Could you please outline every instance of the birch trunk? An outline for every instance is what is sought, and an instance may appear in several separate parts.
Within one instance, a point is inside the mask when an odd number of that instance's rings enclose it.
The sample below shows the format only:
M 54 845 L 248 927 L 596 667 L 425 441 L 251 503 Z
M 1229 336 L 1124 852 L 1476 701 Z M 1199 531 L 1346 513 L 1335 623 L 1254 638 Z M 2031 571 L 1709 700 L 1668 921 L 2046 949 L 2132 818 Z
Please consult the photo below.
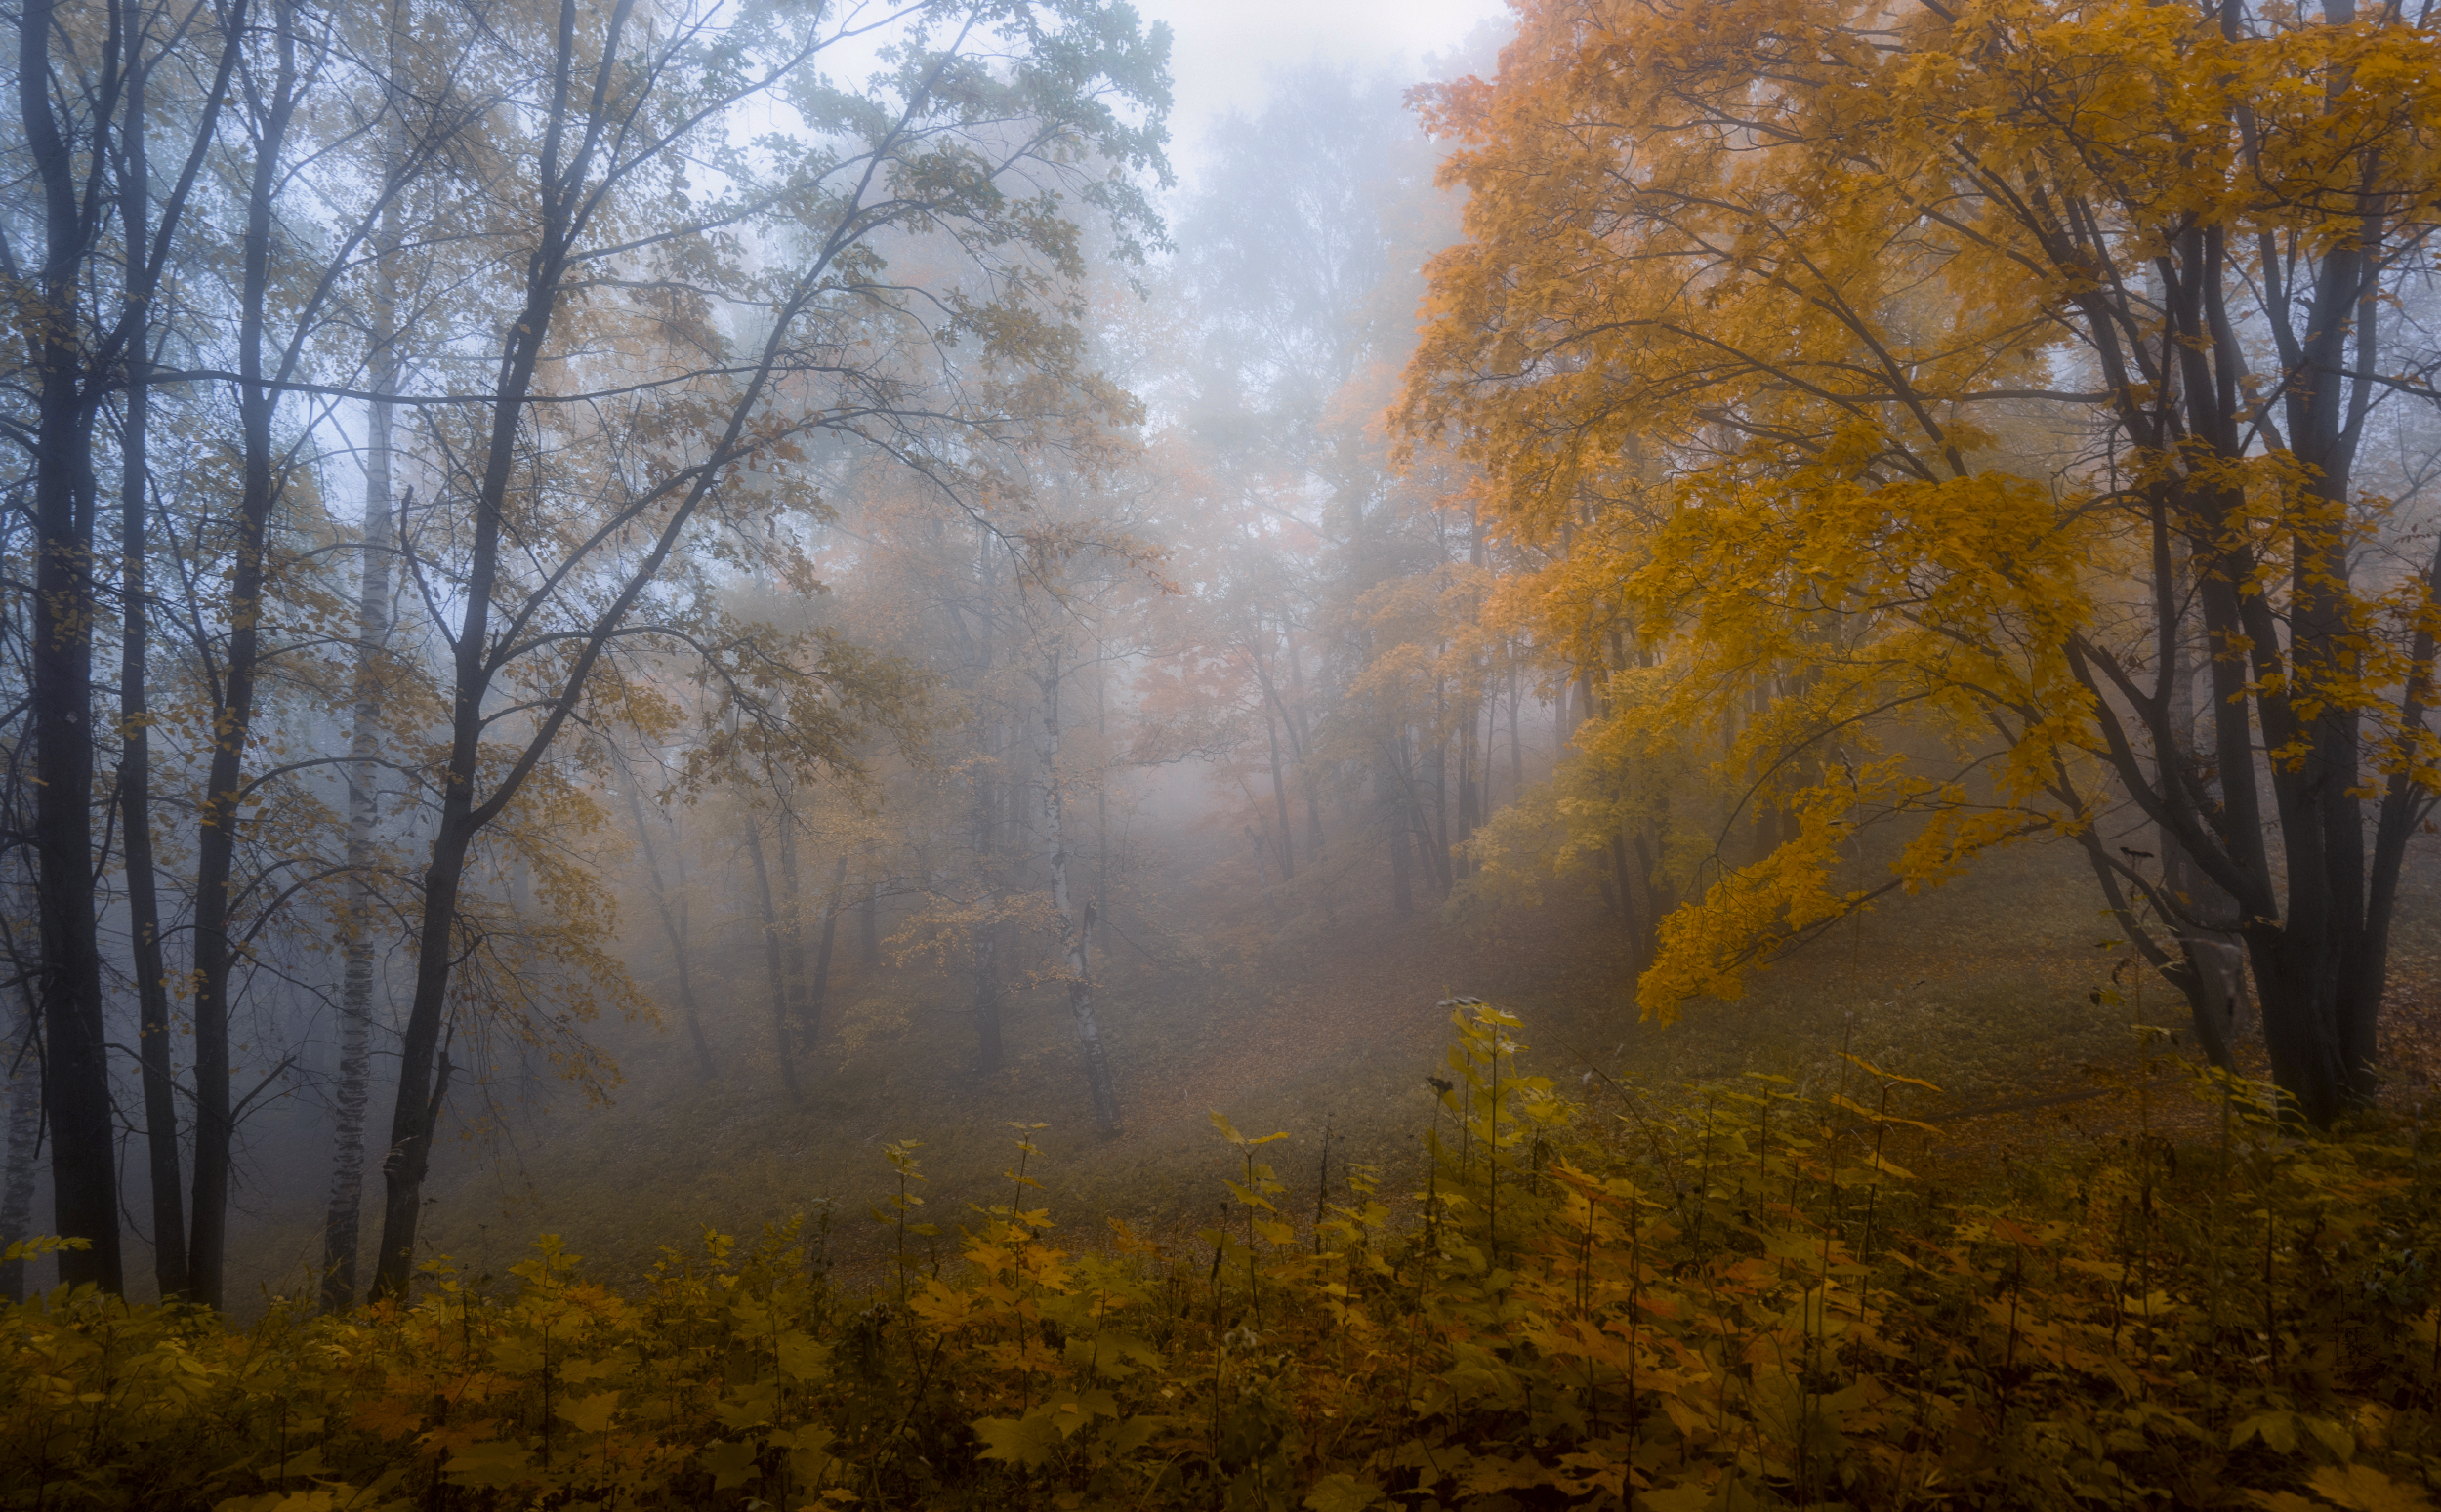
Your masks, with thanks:
M 977 720 L 975 736 L 977 753 L 972 795 L 972 838 L 976 876 L 982 887 L 981 920 L 974 928 L 972 949 L 971 1005 L 977 1036 L 976 1074 L 987 1076 L 999 1072 L 1005 1064 L 998 976 L 1000 889 L 995 861 L 999 807 L 993 777 L 1000 752 L 999 724 L 987 714 Z M 996 655 L 996 632 L 991 616 L 991 594 L 997 583 L 997 559 L 988 531 L 978 535 L 977 578 L 982 605 L 976 654 L 976 687 L 987 687 Z
M 1096 1019 L 1087 936 L 1072 899 L 1064 829 L 1064 791 L 1058 765 L 1061 739 L 1060 705 L 1062 663 L 1057 647 L 1046 651 L 1041 684 L 1043 707 L 1036 741 L 1036 763 L 1041 777 L 1043 840 L 1059 930 L 1061 955 L 1068 979 L 1070 1005 L 1082 1050 L 1089 1090 L 1097 1126 L 1107 1135 L 1120 1129 L 1120 1113 L 1111 1072 Z
M 341 1035 L 332 1181 L 325 1224 L 322 1297 L 326 1311 L 344 1311 L 354 1302 L 360 1243 L 364 1128 L 370 1093 L 375 951 L 372 938 L 382 902 L 370 879 L 375 855 L 374 833 L 379 817 L 375 763 L 381 749 L 384 680 L 382 663 L 390 631 L 393 407 L 386 398 L 397 392 L 398 363 L 393 258 L 397 243 L 394 214 L 386 214 L 372 309 L 371 402 L 368 415 L 361 569 L 348 784 L 349 824 L 346 844 L 348 917 L 340 1011 Z

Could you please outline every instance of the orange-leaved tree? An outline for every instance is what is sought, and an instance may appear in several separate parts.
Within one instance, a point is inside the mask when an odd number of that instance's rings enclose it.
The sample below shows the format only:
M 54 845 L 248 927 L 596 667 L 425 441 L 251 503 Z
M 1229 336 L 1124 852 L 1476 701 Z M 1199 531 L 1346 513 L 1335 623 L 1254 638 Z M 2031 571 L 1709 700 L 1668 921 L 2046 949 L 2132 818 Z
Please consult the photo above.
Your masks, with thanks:
M 2441 792 L 2431 730 L 2435 560 L 2416 528 L 2415 477 L 2427 443 L 2435 354 L 2420 324 L 2441 170 L 2441 36 L 2389 11 L 2059 0 L 1904 4 L 1527 1 L 1498 76 L 1429 91 L 1427 119 L 1459 143 L 1444 178 L 1469 189 L 1468 243 L 1440 258 L 1401 417 L 1414 434 L 1447 435 L 1485 470 L 1499 528 L 1544 542 L 1568 535 L 1642 649 L 1613 664 L 1605 752 L 1701 741 L 1733 801 L 1779 810 L 1767 854 L 1733 867 L 1670 919 L 1639 994 L 1648 1012 L 1735 988 L 1748 961 L 1860 907 L 1872 894 L 1842 862 L 1861 824 L 1905 827 L 1893 886 L 1936 882 L 1981 849 L 2038 834 L 2072 838 L 2138 949 L 2214 1018 L 2214 941 L 2239 942 L 2257 981 L 2274 1076 L 2316 1123 L 2373 1093 L 2377 1013 L 2405 849 Z

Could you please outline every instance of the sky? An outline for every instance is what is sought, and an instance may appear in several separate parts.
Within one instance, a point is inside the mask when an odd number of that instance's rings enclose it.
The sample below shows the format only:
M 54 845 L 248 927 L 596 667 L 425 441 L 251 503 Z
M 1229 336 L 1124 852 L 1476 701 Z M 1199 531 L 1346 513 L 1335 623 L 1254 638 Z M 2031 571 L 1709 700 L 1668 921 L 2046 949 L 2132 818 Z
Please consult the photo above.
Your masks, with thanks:
M 1510 12 L 1502 0 L 1135 0 L 1144 20 L 1168 21 L 1174 31 L 1173 158 L 1183 177 L 1193 177 L 1200 142 L 1214 117 L 1231 109 L 1251 114 L 1263 106 L 1270 73 L 1318 60 L 1355 67 L 1364 73 L 1387 72 L 1422 78 L 1427 54 L 1454 51 L 1481 23 L 1505 20 Z

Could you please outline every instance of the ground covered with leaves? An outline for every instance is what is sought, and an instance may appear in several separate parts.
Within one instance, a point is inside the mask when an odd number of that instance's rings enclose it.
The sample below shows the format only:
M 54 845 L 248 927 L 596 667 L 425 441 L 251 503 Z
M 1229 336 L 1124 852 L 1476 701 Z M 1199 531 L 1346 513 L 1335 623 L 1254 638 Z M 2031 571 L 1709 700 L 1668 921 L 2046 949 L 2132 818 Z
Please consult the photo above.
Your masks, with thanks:
M 1940 1191 L 1899 1162 L 1927 1141 L 1938 1090 L 1852 1055 L 1841 1083 L 1808 1097 L 1773 1075 L 1746 1075 L 1665 1105 L 1626 1094 L 1579 1101 L 1519 1068 L 1516 1018 L 1459 1000 L 1422 1190 L 1387 1193 L 1363 1165 L 1289 1185 L 1284 1145 L 1211 1120 L 1232 1163 L 1228 1217 L 1187 1242 L 1158 1243 L 1124 1227 L 1069 1238 L 1041 1206 L 1032 1129 L 1016 1128 L 1003 1201 L 958 1214 L 928 1206 L 919 1146 L 883 1148 L 869 1220 L 892 1261 L 875 1285 L 843 1283 L 799 1226 L 742 1243 L 716 1233 L 626 1294 L 586 1280 L 578 1260 L 548 1239 L 494 1291 L 434 1266 L 413 1303 L 325 1318 L 283 1307 L 237 1332 L 209 1315 L 61 1290 L 0 1315 L 0 1498 L 8 1505 L 312 1512 L 341 1508 L 984 1506 L 1305 1508 L 1732 1507 L 2424 1507 L 2441 1453 L 2435 1411 L 2441 1340 L 2430 1258 L 2441 1240 L 2441 1137 L 2406 1112 L 2310 1139 L 2279 1124 L 2258 1083 L 2212 1075 L 2139 1042 L 2119 1099 L 2134 1118 L 2122 1139 L 2076 1142 L 1970 1191 Z

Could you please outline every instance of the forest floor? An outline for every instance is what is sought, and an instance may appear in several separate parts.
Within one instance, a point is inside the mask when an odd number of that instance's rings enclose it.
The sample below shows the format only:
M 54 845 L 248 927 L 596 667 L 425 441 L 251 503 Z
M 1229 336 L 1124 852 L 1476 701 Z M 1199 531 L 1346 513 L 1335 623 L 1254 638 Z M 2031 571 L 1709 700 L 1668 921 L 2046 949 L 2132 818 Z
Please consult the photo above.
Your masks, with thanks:
M 667 1248 L 693 1249 L 707 1227 L 738 1234 L 804 1213 L 828 1226 L 832 1258 L 848 1278 L 878 1272 L 886 1243 L 870 1212 L 891 1187 L 883 1143 L 920 1139 L 931 1247 L 946 1256 L 973 1206 L 1008 1201 L 1019 1124 L 1040 1149 L 1026 1168 L 1069 1244 L 1095 1244 L 1112 1219 L 1182 1243 L 1220 1214 L 1231 1155 L 1208 1123 L 1217 1110 L 1249 1134 L 1287 1132 L 1268 1152 L 1295 1204 L 1315 1201 L 1327 1130 L 1331 1166 L 1373 1165 L 1393 1197 L 1417 1185 L 1449 1025 L 1445 998 L 1478 996 L 1522 1016 L 1527 1065 L 1630 1138 L 1636 1120 L 1758 1074 L 1821 1095 L 1854 1077 L 1841 1050 L 1937 1087 L 1893 1110 L 1938 1127 L 1893 1158 L 1943 1185 L 1976 1184 L 2014 1162 L 2152 1130 L 2201 1138 L 2217 1118 L 2174 1071 L 2197 1060 L 2190 1036 L 2147 1042 L 2134 1024 L 2183 1025 L 2184 1006 L 2159 979 L 2112 974 L 2125 959 L 2075 858 L 2062 848 L 2000 855 L 1947 887 L 1886 904 L 1751 980 L 1741 1000 L 1694 1003 L 1674 1023 L 1638 1019 L 1619 931 L 1593 899 L 1558 899 L 1475 937 L 1443 922 L 1422 898 L 1417 918 L 1395 920 L 1377 879 L 1308 878 L 1306 900 L 1328 893 L 1334 904 L 1274 922 L 1241 865 L 1202 864 L 1192 838 L 1166 858 L 1166 885 L 1131 890 L 1161 905 L 1121 903 L 1098 1005 L 1126 1114 L 1123 1133 L 1106 1139 L 1093 1129 L 1063 990 L 1013 993 L 1005 1013 L 1009 1065 L 977 1077 L 958 985 L 926 968 L 886 966 L 834 984 L 835 1022 L 801 1066 L 802 1101 L 779 1092 L 752 952 L 726 951 L 731 973 L 701 994 L 722 1075 L 700 1078 L 677 1023 L 600 1026 L 627 1080 L 609 1104 L 586 1107 L 564 1087 L 499 1077 L 460 1104 L 495 1110 L 437 1159 L 424 1239 L 469 1275 L 503 1277 L 539 1233 L 559 1233 L 601 1280 L 633 1285 Z M 273 1136 L 260 1147 L 306 1151 L 258 1166 L 231 1269 L 265 1297 L 303 1286 L 319 1250 L 319 1142 Z M 2421 1099 L 2441 1073 L 2441 914 L 2428 874 L 2401 917 L 2385 1029 L 2394 1096 Z

